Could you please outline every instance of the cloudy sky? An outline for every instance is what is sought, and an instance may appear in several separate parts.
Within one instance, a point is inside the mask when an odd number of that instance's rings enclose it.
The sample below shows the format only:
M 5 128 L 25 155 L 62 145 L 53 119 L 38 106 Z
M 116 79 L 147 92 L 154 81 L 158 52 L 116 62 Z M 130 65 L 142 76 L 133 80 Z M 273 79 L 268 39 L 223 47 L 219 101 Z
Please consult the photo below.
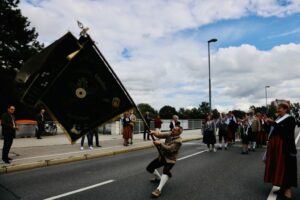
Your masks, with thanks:
M 300 70 L 300 0 L 21 0 L 20 5 L 23 15 L 27 16 L 39 34 L 39 41 L 49 44 L 60 37 L 69 30 L 75 35 L 80 34 L 75 20 L 81 21 L 85 26 L 90 28 L 89 33 L 126 87 L 136 103 L 148 103 L 158 110 L 164 105 L 169 105 L 179 108 L 197 107 L 203 101 L 208 101 L 208 70 L 207 41 L 212 38 L 217 38 L 219 42 L 211 43 L 212 106 L 221 110 L 238 109 L 247 110 L 250 105 L 265 105 L 265 86 L 270 85 L 268 92 L 269 100 L 280 99 L 288 99 L 294 102 L 299 102 Z

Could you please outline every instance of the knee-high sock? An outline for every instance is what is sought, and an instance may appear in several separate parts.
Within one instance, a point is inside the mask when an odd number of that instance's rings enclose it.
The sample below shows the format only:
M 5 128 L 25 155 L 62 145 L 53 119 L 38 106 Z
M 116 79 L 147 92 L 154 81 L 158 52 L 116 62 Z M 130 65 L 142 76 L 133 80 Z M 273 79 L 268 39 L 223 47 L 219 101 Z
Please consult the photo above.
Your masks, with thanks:
M 161 179 L 161 176 L 159 172 L 155 169 L 154 173 L 153 171 L 154 176 L 158 179 Z
M 168 175 L 164 174 L 162 174 L 161 179 L 159 185 L 157 189 L 160 191 L 162 191 L 162 190 L 164 186 L 168 180 L 169 179 Z

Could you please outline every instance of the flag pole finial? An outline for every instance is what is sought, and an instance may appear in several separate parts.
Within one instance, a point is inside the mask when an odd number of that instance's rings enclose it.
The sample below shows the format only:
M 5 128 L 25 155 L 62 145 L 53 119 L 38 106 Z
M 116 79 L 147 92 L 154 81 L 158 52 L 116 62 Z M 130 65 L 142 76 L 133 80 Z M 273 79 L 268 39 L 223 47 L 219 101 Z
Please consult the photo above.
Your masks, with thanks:
M 87 36 L 87 31 L 90 29 L 88 27 L 84 27 L 84 26 L 81 22 L 77 20 L 77 24 L 80 29 L 81 29 L 80 36 L 88 37 Z

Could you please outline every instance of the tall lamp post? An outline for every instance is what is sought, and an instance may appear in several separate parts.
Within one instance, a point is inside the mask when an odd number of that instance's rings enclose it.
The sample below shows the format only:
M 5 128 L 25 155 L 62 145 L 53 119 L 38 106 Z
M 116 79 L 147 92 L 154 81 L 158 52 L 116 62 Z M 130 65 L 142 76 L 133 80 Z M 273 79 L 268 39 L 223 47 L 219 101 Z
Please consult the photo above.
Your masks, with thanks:
M 208 40 L 208 60 L 209 76 L 209 106 L 210 112 L 212 107 L 211 104 L 211 77 L 210 62 L 210 43 L 219 41 L 215 38 Z
M 268 97 L 267 92 L 267 88 L 270 88 L 270 86 L 265 86 L 265 91 L 266 105 L 266 113 L 268 110 L 268 105 L 267 102 L 268 104 L 267 99 Z

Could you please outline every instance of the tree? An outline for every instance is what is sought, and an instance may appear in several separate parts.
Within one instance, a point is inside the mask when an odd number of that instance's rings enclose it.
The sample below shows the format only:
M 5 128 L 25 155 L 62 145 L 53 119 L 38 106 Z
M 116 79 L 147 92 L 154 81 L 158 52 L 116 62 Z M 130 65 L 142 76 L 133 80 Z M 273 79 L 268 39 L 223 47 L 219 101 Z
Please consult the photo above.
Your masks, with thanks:
M 232 112 L 236 118 L 242 119 L 246 114 L 246 112 L 239 110 L 233 110 Z
M 21 67 L 23 62 L 43 48 L 43 45 L 37 41 L 38 34 L 36 33 L 35 28 L 30 28 L 30 23 L 26 17 L 22 16 L 21 10 L 17 8 L 20 0 L 2 0 L 0 4 L 0 14 L 1 18 L 0 31 L 0 36 L 1 40 L 0 45 L 0 60 L 1 68 L 10 69 L 10 70 L 17 69 Z
M 203 118 L 207 118 L 206 117 L 210 111 L 209 103 L 207 102 L 202 102 L 199 106 L 199 108 L 200 118 L 205 119 Z
M 291 112 L 294 116 L 298 113 L 299 115 L 300 107 L 300 103 L 292 103 L 291 106 Z
M 166 119 L 171 119 L 173 115 L 177 115 L 177 112 L 175 108 L 171 106 L 167 105 L 163 106 L 159 111 L 159 116 L 160 114 L 161 118 Z
M 1 18 L 0 29 L 0 92 L 1 96 L 0 101 L 1 108 L 1 113 L 5 112 L 8 104 L 13 104 L 17 106 L 17 110 L 16 114 L 19 116 L 27 116 L 34 112 L 32 109 L 28 114 L 28 109 L 23 106 L 19 101 L 18 93 L 16 89 L 16 85 L 14 79 L 17 71 L 28 58 L 42 49 L 44 46 L 37 41 L 38 34 L 36 33 L 35 28 L 29 28 L 30 23 L 26 17 L 22 16 L 20 9 L 18 9 L 19 0 L 0 0 L 0 16 Z
M 180 119 L 188 119 L 189 117 L 188 118 L 189 114 L 188 113 L 189 109 L 181 108 L 180 108 L 177 113 Z
M 150 116 L 153 117 L 157 115 L 157 111 L 150 105 L 146 103 L 141 103 L 137 105 L 137 106 L 142 114 L 143 114 L 144 116 L 145 112 L 149 112 Z
M 220 116 L 220 114 L 218 110 L 217 109 L 213 109 L 212 111 L 212 115 L 214 119 L 218 119 Z

